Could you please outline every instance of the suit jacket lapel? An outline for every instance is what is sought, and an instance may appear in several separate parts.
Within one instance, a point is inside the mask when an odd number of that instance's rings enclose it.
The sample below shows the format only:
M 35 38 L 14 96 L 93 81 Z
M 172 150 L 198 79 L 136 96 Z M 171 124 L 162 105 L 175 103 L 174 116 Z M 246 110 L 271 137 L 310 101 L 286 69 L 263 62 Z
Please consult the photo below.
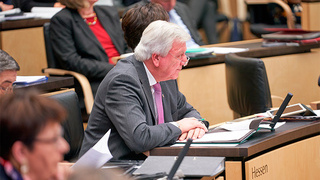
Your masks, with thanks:
M 115 39 L 117 36 L 118 38 L 117 33 L 122 33 L 120 32 L 115 32 L 112 26 L 113 26 L 111 21 L 110 20 L 102 10 L 101 8 L 97 8 L 97 6 L 94 6 L 94 11 L 95 11 L 102 26 L 106 31 L 111 39 L 111 40 L 118 52 L 122 52 L 121 45 L 118 43 L 123 42 Z M 120 20 L 119 18 L 119 22 L 120 24 Z
M 89 27 L 84 21 L 83 19 L 77 11 L 73 11 L 74 13 L 73 12 L 73 16 L 75 20 L 75 21 L 81 29 L 82 30 L 84 35 L 87 36 L 88 40 L 89 41 L 93 41 L 99 48 L 99 50 L 106 54 L 106 53 L 101 44 L 96 37 Z
M 169 88 L 165 82 L 160 82 L 161 87 L 162 91 L 162 95 L 163 107 L 164 117 L 165 123 L 168 122 L 172 122 L 171 110 L 170 107 L 171 107 L 169 102 L 169 97 L 165 96 L 169 94 L 168 92 L 168 88 Z
M 149 109 L 151 110 L 153 118 L 152 124 L 156 124 L 156 120 L 154 104 L 150 86 L 146 72 L 142 62 L 136 61 L 138 60 L 133 59 L 134 66 L 135 66 L 141 83 L 144 93 L 148 102 Z M 149 121 L 148 118 L 147 121 Z

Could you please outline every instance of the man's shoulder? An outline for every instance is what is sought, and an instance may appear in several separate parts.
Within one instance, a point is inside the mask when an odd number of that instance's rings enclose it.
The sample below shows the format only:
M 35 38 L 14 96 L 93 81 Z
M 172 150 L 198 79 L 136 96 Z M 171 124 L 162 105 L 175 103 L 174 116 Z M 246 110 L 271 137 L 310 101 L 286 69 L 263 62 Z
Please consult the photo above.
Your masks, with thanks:
M 131 55 L 131 56 L 119 60 L 116 65 L 107 75 L 110 74 L 110 75 L 119 74 L 126 74 L 136 72 L 136 64 L 138 63 L 134 56 L 135 55 Z

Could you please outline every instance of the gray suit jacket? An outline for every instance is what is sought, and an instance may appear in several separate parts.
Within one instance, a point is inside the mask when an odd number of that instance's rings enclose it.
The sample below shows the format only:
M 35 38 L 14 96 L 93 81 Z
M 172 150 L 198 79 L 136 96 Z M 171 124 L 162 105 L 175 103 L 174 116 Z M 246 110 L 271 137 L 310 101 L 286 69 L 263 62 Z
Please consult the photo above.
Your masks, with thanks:
M 111 134 L 109 140 L 109 147 L 114 159 L 142 159 L 146 157 L 140 153 L 153 149 L 156 147 L 163 146 L 175 143 L 181 132 L 179 128 L 169 122 L 177 121 L 185 117 L 192 117 L 201 118 L 200 114 L 187 102 L 185 97 L 178 89 L 176 80 L 165 81 L 160 83 L 162 88 L 165 124 L 156 125 L 155 111 L 152 94 L 148 79 L 142 62 L 137 61 L 133 55 L 127 58 L 120 60 L 115 67 L 107 75 L 101 83 L 98 89 L 93 108 L 88 123 L 80 153 L 80 157 L 99 140 L 110 128 Z

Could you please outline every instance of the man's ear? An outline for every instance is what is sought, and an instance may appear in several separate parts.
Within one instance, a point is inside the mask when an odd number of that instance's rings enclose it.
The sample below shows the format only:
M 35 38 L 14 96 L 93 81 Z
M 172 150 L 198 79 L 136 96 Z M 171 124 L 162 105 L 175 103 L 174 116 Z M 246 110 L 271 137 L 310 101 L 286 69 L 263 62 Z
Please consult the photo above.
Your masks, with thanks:
M 159 65 L 161 57 L 160 55 L 153 53 L 152 55 L 152 59 L 151 57 L 153 63 L 155 67 L 159 67 Z
M 24 163 L 25 162 L 27 157 L 26 156 L 27 150 L 28 150 L 26 145 L 25 145 L 20 141 L 16 141 L 13 145 L 11 150 L 12 152 L 12 157 L 20 164 Z

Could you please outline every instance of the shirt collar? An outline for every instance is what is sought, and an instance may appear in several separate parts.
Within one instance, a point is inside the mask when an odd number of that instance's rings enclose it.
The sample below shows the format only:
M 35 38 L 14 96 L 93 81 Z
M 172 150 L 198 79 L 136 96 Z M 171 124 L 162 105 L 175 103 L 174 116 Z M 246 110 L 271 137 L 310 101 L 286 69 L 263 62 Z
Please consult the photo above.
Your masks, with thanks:
M 146 66 L 145 63 L 143 63 L 144 67 L 145 68 L 149 83 L 150 86 L 152 86 L 156 84 L 157 82 L 151 73 Z

